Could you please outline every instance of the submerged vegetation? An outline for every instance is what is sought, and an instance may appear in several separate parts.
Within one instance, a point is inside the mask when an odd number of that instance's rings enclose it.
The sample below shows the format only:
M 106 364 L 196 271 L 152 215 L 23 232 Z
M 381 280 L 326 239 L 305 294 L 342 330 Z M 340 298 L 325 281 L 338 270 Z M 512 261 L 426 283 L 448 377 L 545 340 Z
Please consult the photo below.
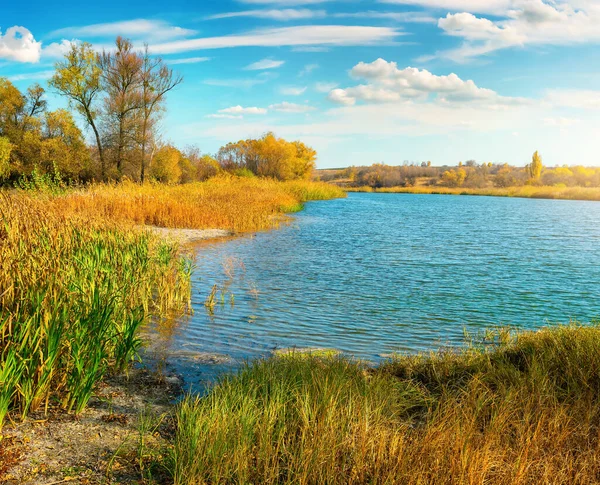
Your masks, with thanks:
M 347 359 L 309 356 L 276 357 L 255 363 L 233 376 L 225 377 L 205 398 L 187 397 L 179 407 L 171 468 L 176 485 L 207 483 L 328 483 L 332 484 L 397 483 L 449 484 L 476 483 L 513 484 L 519 483 L 596 484 L 600 475 L 598 426 L 600 422 L 600 327 L 572 325 L 511 336 L 500 331 L 492 344 L 473 346 L 459 353 L 443 352 L 421 356 L 402 356 L 376 369 Z

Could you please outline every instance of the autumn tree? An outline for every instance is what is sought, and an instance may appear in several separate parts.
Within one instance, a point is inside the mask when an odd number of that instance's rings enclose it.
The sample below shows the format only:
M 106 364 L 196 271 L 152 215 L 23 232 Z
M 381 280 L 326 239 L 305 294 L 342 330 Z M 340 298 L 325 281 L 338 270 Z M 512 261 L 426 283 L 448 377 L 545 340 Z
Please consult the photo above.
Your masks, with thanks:
M 116 40 L 116 51 L 114 52 L 104 50 L 99 57 L 99 65 L 101 72 L 101 84 L 106 94 L 104 107 L 107 124 L 107 136 L 110 143 L 114 148 L 115 164 L 118 176 L 122 176 L 124 153 L 126 149 L 135 139 L 136 124 L 134 120 L 135 111 L 141 109 L 143 105 L 142 98 L 142 73 L 143 59 L 140 53 L 134 51 L 132 42 L 119 36 Z
M 533 155 L 531 163 L 526 167 L 528 172 L 531 179 L 536 180 L 540 178 L 543 168 L 542 159 L 537 150 Z
M 315 166 L 316 151 L 299 141 L 289 142 L 282 138 L 278 138 L 270 132 L 257 139 L 240 140 L 236 143 L 230 143 L 221 148 L 217 154 L 217 159 L 223 169 L 234 172 L 240 169 L 248 170 L 259 176 L 275 178 L 281 180 L 286 180 L 309 177 Z
M 46 171 L 57 170 L 71 178 L 86 178 L 91 175 L 90 164 L 90 153 L 85 142 L 84 136 L 76 124 L 70 112 L 60 109 L 55 111 L 46 113 L 44 118 L 43 137 L 41 148 L 40 161 L 45 165 Z
M 8 138 L 4 137 L 0 137 L 0 179 L 7 177 L 10 173 L 10 157 L 13 146 Z
M 150 168 L 150 173 L 153 178 L 160 182 L 173 184 L 175 183 L 179 183 L 183 172 L 182 169 L 182 163 L 184 163 L 184 156 L 178 149 L 171 145 L 166 145 L 158 150 L 153 158 L 151 167 Z
M 140 172 L 140 181 L 143 183 L 145 179 L 146 165 L 146 151 L 151 129 L 155 121 L 153 118 L 157 113 L 163 107 L 167 93 L 172 90 L 183 81 L 182 76 L 174 73 L 164 62 L 160 57 L 151 58 L 147 44 L 144 51 L 141 72 L 141 104 L 142 108 L 141 119 L 141 149 Z
M 73 43 L 70 50 L 66 55 L 64 60 L 56 63 L 54 76 L 50 79 L 49 84 L 60 94 L 68 98 L 70 104 L 84 119 L 93 131 L 100 161 L 101 177 L 105 179 L 107 170 L 102 141 L 97 123 L 100 112 L 98 102 L 102 93 L 101 76 L 102 72 L 98 57 L 90 43 Z

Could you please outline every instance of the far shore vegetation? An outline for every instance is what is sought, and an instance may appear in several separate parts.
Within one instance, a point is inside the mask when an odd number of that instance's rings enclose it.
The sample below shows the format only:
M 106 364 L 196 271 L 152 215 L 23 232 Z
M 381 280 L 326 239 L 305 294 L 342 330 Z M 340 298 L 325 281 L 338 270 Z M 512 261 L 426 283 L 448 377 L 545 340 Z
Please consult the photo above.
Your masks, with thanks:
M 569 166 L 545 167 L 540 154 L 536 151 L 533 155 L 530 163 L 522 167 L 488 162 L 478 163 L 472 159 L 455 167 L 443 166 L 433 166 L 431 162 L 407 163 L 397 166 L 382 164 L 374 164 L 370 166 L 355 166 L 343 169 L 325 169 L 316 171 L 315 178 L 343 187 L 347 192 L 363 192 L 468 195 L 557 199 L 592 200 L 600 200 L 600 167 Z
M 368 190 L 600 199 L 600 169 L 580 167 L 544 167 L 538 153 L 525 168 L 472 162 L 440 168 L 427 163 L 394 167 L 384 165 L 315 172 L 316 151 L 299 141 L 288 141 L 271 134 L 227 144 L 215 154 L 204 154 L 196 147 L 177 147 L 161 138 L 159 129 L 168 94 L 184 80 L 159 58 L 135 49 L 129 40 L 118 37 L 114 50 L 96 53 L 88 43 L 73 44 L 49 81 L 50 89 L 69 101 L 69 109 L 48 111 L 44 88 L 35 84 L 23 94 L 8 79 L 0 78 L 0 429 L 0 482 L 25 451 L 9 451 L 7 436 L 28 421 L 36 424 L 82 415 L 107 378 L 127 374 L 142 348 L 141 329 L 152 320 L 175 319 L 191 310 L 193 258 L 175 242 L 162 238 L 148 227 L 191 229 L 221 229 L 242 233 L 274 228 L 308 201 L 345 197 L 345 190 Z M 279 484 L 450 483 L 596 483 L 600 474 L 600 405 L 600 326 L 573 325 L 519 334 L 501 330 L 460 351 L 446 350 L 428 355 L 398 356 L 378 368 L 340 356 L 306 352 L 281 354 L 249 364 L 237 374 L 223 377 L 204 397 L 189 395 L 173 406 L 169 415 L 150 419 L 146 409 L 139 417 L 137 452 L 127 463 L 140 479 L 132 483 L 218 484 L 265 483 Z M 96 481 L 84 481 L 75 469 L 53 471 L 51 483 L 112 483 L 110 472 L 121 450 L 118 446 L 106 462 L 77 465 L 94 474 Z M 111 423 L 125 419 L 112 409 L 105 417 Z

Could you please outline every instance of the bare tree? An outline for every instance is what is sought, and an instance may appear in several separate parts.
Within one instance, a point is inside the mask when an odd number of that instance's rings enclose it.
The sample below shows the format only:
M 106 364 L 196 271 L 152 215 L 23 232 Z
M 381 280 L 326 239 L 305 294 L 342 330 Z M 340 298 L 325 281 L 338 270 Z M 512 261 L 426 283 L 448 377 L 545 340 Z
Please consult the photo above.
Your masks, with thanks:
M 141 155 L 140 178 L 141 183 L 145 181 L 146 167 L 146 152 L 151 130 L 155 122 L 154 118 L 157 113 L 163 106 L 167 93 L 173 89 L 183 81 L 183 77 L 173 72 L 160 57 L 151 57 L 149 52 L 147 44 L 144 50 L 141 72 L 142 85 L 141 89 L 142 93 L 142 116 L 141 139 Z
M 130 41 L 119 36 L 116 40 L 116 52 L 103 51 L 99 58 L 99 63 L 102 74 L 102 84 L 107 94 L 105 101 L 105 112 L 109 122 L 109 129 L 113 135 L 115 149 L 116 167 L 119 175 L 122 174 L 124 151 L 129 140 L 135 138 L 132 132 L 135 128 L 135 123 L 129 123 L 135 111 L 142 108 L 143 104 L 142 89 L 142 75 L 143 57 L 137 52 L 133 50 L 133 45 Z M 116 132 L 113 131 L 110 121 L 115 121 Z

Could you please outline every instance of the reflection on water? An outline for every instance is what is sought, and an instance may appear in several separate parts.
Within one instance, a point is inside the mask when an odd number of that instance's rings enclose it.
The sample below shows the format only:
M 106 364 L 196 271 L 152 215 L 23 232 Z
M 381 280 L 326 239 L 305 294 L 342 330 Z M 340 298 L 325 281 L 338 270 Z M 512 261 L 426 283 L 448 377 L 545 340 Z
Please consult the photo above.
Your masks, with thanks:
M 246 360 L 264 356 L 279 348 L 334 348 L 364 360 L 376 362 L 393 352 L 414 352 L 461 344 L 465 328 L 471 333 L 501 324 L 529 328 L 576 319 L 584 322 L 600 316 L 600 203 L 591 202 L 401 194 L 350 194 L 348 199 L 309 203 L 290 226 L 274 231 L 199 246 L 193 284 L 194 315 L 177 324 L 166 341 L 170 364 L 193 385 Z

